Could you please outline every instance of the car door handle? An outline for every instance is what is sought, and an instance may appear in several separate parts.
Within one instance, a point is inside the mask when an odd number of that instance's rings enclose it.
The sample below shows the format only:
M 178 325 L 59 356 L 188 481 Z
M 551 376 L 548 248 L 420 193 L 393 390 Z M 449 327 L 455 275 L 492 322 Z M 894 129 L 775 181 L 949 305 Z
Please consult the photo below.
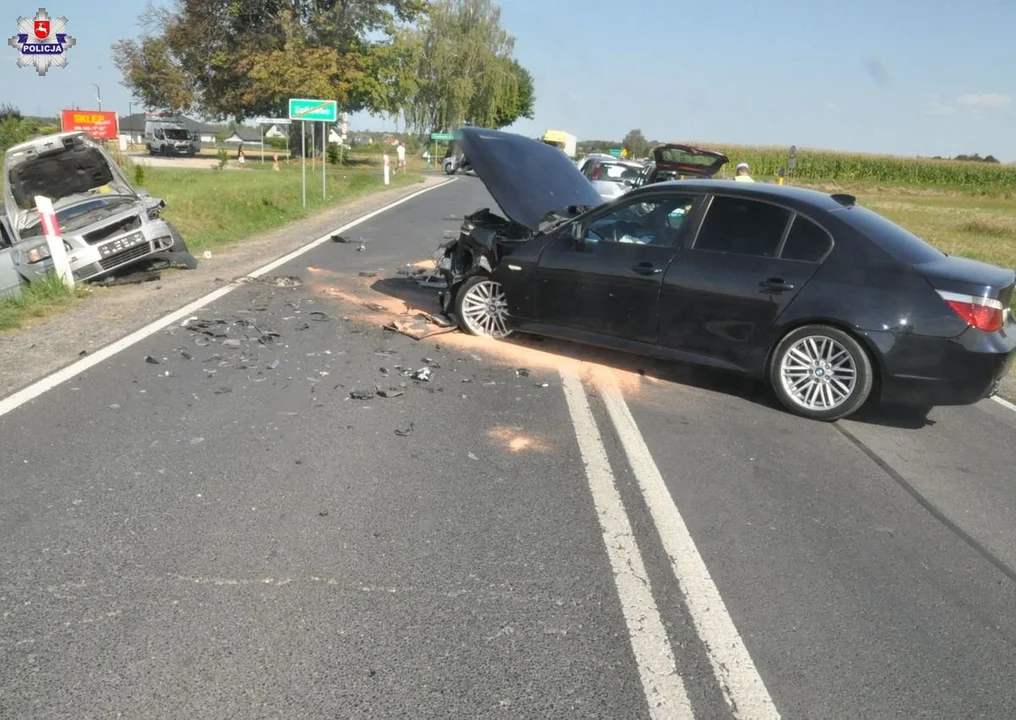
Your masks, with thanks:
M 777 293 L 792 290 L 794 289 L 794 285 L 785 282 L 780 278 L 768 278 L 760 283 L 760 288 L 766 292 L 773 292 Z
M 662 268 L 657 268 L 652 263 L 644 262 L 632 266 L 631 270 L 639 274 L 646 275 L 650 275 L 657 274 L 662 272 Z

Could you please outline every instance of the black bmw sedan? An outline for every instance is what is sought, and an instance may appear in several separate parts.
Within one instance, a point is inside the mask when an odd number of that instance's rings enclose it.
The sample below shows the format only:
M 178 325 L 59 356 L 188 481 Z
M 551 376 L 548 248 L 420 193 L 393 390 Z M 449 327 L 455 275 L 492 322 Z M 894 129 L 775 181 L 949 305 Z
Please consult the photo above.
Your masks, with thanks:
M 767 381 L 788 410 L 819 421 L 848 417 L 870 399 L 922 407 L 974 403 L 993 394 L 1014 359 L 1016 328 L 1010 310 L 1016 275 L 1013 270 L 946 255 L 884 217 L 857 204 L 854 197 L 762 183 L 745 184 L 719 180 L 687 180 L 646 185 L 604 205 L 590 183 L 561 151 L 518 135 L 478 128 L 460 130 L 459 141 L 503 214 L 484 208 L 465 218 L 459 238 L 449 243 L 441 265 L 449 285 L 442 301 L 465 332 L 502 338 L 516 330 L 748 374 Z

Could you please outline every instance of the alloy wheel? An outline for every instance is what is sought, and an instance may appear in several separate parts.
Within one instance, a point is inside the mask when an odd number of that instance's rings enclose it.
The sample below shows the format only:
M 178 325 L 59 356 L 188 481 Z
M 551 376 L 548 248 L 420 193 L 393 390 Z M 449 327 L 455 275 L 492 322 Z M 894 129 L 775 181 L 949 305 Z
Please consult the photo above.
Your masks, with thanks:
M 500 339 L 508 336 L 511 332 L 507 327 L 507 301 L 500 283 L 489 279 L 484 279 L 467 287 L 461 302 L 462 321 L 473 334 Z
M 809 335 L 799 339 L 784 352 L 780 364 L 779 372 L 781 384 L 787 396 L 795 403 L 808 410 L 815 411 L 831 410 L 840 406 L 849 400 L 854 393 L 858 379 L 858 372 L 854 358 L 849 350 L 833 338 L 819 335 Z

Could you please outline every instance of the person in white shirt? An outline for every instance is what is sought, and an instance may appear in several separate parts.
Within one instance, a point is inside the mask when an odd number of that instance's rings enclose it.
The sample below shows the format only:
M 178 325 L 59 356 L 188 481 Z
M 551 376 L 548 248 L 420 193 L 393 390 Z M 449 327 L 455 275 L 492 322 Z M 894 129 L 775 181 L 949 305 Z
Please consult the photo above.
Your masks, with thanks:
M 406 149 L 404 141 L 399 141 L 396 151 L 397 151 L 397 164 L 396 173 L 400 168 L 405 175 L 406 172 Z

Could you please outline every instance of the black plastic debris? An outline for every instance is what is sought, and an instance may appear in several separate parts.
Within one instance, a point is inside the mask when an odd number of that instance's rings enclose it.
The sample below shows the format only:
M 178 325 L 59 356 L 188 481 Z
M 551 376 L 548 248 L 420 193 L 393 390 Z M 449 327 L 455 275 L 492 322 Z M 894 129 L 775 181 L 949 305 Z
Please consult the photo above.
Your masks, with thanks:
M 81 350 L 78 354 L 79 357 L 87 355 L 88 350 Z
M 349 392 L 350 399 L 357 400 L 369 400 L 374 398 L 375 394 L 373 391 L 365 390 L 356 390 Z
M 379 367 L 379 372 L 384 375 L 388 375 L 389 374 L 389 370 L 385 367 Z
M 223 386 L 214 391 L 214 394 L 217 395 L 227 394 L 232 392 L 232 388 L 227 386 Z
M 386 390 L 377 390 L 377 396 L 383 398 L 388 399 L 392 399 L 404 395 L 404 391 L 400 389 L 392 388 Z
M 185 350 L 181 350 L 180 353 L 181 357 L 186 360 L 191 360 L 192 356 L 189 352 Z
M 270 276 L 253 277 L 247 276 L 240 279 L 240 283 L 249 284 L 253 283 L 282 288 L 294 288 L 302 286 L 303 282 L 301 278 L 294 276 Z
M 322 510 L 317 514 L 321 517 L 326 517 L 330 514 L 328 510 Z
M 411 374 L 411 379 L 420 381 L 429 382 L 431 378 L 431 369 L 428 367 L 424 367 L 419 369 Z
M 526 377 L 530 376 L 530 370 L 526 368 L 520 368 L 516 370 L 516 375 L 520 377 Z
M 149 355 L 145 355 L 145 362 L 149 364 L 157 365 L 161 364 L 161 361 Z
M 377 277 L 378 273 L 371 271 L 361 271 L 358 273 L 358 277 L 369 278 Z
M 143 283 L 157 281 L 161 279 L 161 273 L 158 271 L 151 270 L 132 273 L 125 275 L 113 275 L 109 276 L 104 279 L 92 282 L 94 285 L 102 287 L 111 287 Z
M 307 323 L 302 323 L 294 329 L 297 331 L 302 331 L 306 330 L 310 328 L 310 325 Z
M 326 313 L 322 311 L 312 311 L 307 314 L 313 321 L 322 322 L 328 322 L 330 319 Z
M 402 437 L 407 437 L 413 432 L 414 428 L 414 424 L 410 423 L 407 429 L 395 429 L 395 435 Z
M 330 238 L 332 242 L 336 243 L 349 244 L 353 242 L 340 234 L 333 234 Z

